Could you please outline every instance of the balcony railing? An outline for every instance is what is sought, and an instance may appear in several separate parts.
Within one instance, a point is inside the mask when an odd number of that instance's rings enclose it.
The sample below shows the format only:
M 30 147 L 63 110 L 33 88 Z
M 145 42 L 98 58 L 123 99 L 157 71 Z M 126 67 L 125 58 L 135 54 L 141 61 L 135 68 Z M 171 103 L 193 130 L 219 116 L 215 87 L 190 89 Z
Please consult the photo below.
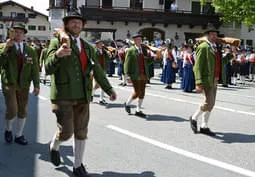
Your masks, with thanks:
M 5 16 L 0 16 L 0 21 L 5 21 L 3 22 L 9 21 L 20 22 L 27 23 L 29 19 L 28 17 L 21 17 L 15 16 L 17 17 Z
M 190 11 L 179 10 L 175 12 L 171 12 L 160 9 L 137 9 L 118 7 L 107 8 L 91 7 L 82 6 L 81 9 L 82 14 L 87 20 L 106 21 L 114 22 L 119 21 L 128 23 L 129 22 L 149 23 L 156 24 L 163 24 L 167 25 L 169 24 L 186 25 L 195 26 L 200 25 L 204 27 L 209 23 L 207 22 L 214 23 L 215 27 L 219 27 L 221 23 L 219 19 L 220 15 L 219 14 L 215 14 L 193 13 Z

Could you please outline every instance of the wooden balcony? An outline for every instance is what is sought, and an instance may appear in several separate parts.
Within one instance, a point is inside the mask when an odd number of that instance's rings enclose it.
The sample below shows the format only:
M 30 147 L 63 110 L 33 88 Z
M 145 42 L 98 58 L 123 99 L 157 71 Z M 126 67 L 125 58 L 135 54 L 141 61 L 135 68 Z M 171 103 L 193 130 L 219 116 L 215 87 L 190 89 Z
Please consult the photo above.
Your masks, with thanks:
M 29 19 L 28 17 L 18 17 L 4 16 L 0 16 L 0 21 L 6 22 L 9 21 L 18 22 L 27 23 Z
M 128 25 L 128 22 L 137 22 L 141 25 L 144 23 L 151 23 L 153 27 L 156 24 L 163 24 L 166 26 L 169 24 L 175 24 L 179 26 L 179 27 L 183 25 L 189 25 L 191 29 L 195 26 L 201 26 L 204 28 L 207 26 L 208 22 L 212 23 L 217 29 L 221 24 L 220 19 L 220 14 L 195 14 L 191 12 L 185 11 L 169 12 L 165 12 L 161 10 L 155 9 L 145 9 L 141 10 L 135 9 L 119 8 L 121 7 L 115 8 L 106 8 L 90 7 L 82 6 L 81 9 L 82 14 L 85 19 L 90 20 L 96 21 L 100 24 L 100 21 L 108 21 L 113 23 L 116 22 L 124 22 Z

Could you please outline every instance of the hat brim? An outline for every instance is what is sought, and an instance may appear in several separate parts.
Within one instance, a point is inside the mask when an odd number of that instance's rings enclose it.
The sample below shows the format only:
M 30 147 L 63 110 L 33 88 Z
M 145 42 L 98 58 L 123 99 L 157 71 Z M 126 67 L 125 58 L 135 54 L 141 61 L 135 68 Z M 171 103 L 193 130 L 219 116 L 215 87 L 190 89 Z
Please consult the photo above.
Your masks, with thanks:
M 103 41 L 101 40 L 97 41 L 94 43 L 97 44 L 101 42 L 103 43 Z
M 208 30 L 203 33 L 205 34 L 209 34 L 211 32 L 217 32 L 219 35 L 219 31 L 217 30 Z
M 143 38 L 143 36 L 141 35 L 134 35 L 136 36 L 132 36 L 133 39 L 139 37 Z
M 26 28 L 20 27 L 13 27 L 13 29 L 20 29 L 24 30 L 25 35 L 27 32 L 28 32 Z
M 82 20 L 82 21 L 85 25 L 86 21 L 83 17 L 74 15 L 72 15 L 70 16 L 63 17 L 63 19 L 62 19 L 64 23 L 67 23 L 69 20 L 74 19 L 78 19 Z

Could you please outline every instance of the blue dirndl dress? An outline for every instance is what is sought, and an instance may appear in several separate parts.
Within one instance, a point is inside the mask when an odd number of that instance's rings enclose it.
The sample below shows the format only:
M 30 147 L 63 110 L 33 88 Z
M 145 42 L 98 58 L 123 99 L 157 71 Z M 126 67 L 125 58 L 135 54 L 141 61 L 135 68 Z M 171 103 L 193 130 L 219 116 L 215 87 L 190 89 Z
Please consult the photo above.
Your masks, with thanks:
M 193 69 L 193 65 L 189 59 L 186 59 L 186 62 L 184 67 L 183 68 L 183 76 L 181 84 L 181 89 L 182 89 L 186 92 L 192 92 L 195 88 L 195 79 Z M 193 58 L 191 59 L 194 64 L 194 59 Z
M 174 68 L 172 68 L 172 64 L 174 61 L 175 60 L 166 59 L 166 64 L 163 69 L 161 78 L 161 82 L 165 83 L 166 84 L 171 84 L 175 82 L 176 80 L 176 76 L 175 72 L 176 73 Z

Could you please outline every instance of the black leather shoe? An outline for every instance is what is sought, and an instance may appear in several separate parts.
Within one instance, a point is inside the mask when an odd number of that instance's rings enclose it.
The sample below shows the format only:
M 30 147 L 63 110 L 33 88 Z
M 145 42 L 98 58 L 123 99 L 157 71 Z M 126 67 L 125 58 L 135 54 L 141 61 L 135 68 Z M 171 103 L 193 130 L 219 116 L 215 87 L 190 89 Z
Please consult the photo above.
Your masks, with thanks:
M 28 142 L 23 135 L 19 137 L 15 137 L 15 143 L 22 145 L 27 145 L 28 143 Z
M 131 113 L 131 109 L 130 106 L 128 106 L 125 102 L 124 104 L 125 110 L 129 115 Z
M 189 121 L 190 119 L 190 124 L 191 128 L 194 133 L 197 133 L 197 121 L 192 119 L 192 116 L 191 115 Z
M 82 163 L 81 166 L 77 168 L 73 168 L 73 174 L 77 177 L 90 177 L 90 176 L 83 165 Z
M 135 115 L 140 117 L 144 118 L 148 115 L 144 114 L 142 111 L 137 112 L 136 110 Z
M 59 151 L 58 151 L 51 149 L 50 150 L 50 146 L 51 142 L 49 144 L 49 148 L 50 158 L 51 162 L 56 166 L 59 166 L 61 162 L 60 160 L 60 156 Z
M 102 100 L 98 102 L 100 103 L 98 104 L 103 105 L 107 105 L 108 103 L 104 100 Z
M 169 86 L 169 85 L 164 88 L 166 89 L 172 89 L 172 86 Z
M 200 128 L 200 133 L 211 136 L 215 136 L 217 135 L 208 128 Z
M 5 134 L 5 140 L 7 143 L 11 143 L 13 140 L 13 138 L 12 131 L 7 131 L 6 129 Z

